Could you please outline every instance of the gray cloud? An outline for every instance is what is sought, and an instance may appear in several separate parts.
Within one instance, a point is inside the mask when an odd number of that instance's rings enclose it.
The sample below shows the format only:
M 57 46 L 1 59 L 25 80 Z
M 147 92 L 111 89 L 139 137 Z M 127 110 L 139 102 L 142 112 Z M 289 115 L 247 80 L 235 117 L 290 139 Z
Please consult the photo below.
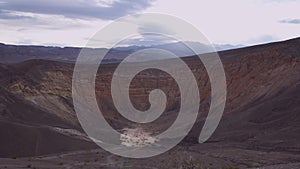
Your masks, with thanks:
M 8 19 L 10 20 L 25 19 L 33 19 L 33 18 L 29 16 L 17 15 L 16 13 L 4 10 L 0 10 L 0 19 L 6 19 L 4 20 Z M 0 5 L 1 7 L 1 3 Z
M 70 18 L 97 18 L 107 20 L 115 19 L 119 17 L 134 13 L 147 8 L 152 5 L 153 0 L 115 0 L 110 4 L 106 4 L 102 2 L 103 5 L 99 4 L 99 0 L 25 0 L 0 0 L 0 17 L 3 19 L 11 19 L 12 15 L 7 15 L 7 13 L 20 12 L 25 12 L 39 14 L 57 15 L 61 15 Z
M 286 19 L 278 21 L 281 23 L 294 24 L 300 24 L 300 19 Z

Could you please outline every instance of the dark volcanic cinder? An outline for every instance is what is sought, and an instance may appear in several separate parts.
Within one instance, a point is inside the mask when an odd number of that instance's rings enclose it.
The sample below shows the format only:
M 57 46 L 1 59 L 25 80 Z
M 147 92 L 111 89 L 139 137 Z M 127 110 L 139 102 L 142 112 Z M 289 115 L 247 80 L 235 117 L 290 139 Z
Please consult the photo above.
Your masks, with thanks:
M 43 155 L 39 157 L 31 157 L 31 165 L 40 168 L 68 167 L 77 168 L 109 167 L 116 168 L 126 164 L 130 168 L 142 168 L 146 166 L 153 168 L 177 168 L 172 165 L 179 166 L 190 165 L 214 168 L 228 167 L 255 168 L 266 166 L 272 168 L 279 164 L 284 168 L 299 168 L 300 158 L 300 122 L 300 75 L 300 38 L 286 41 L 232 50 L 219 52 L 226 73 L 228 96 L 224 116 L 217 130 L 207 143 L 198 144 L 197 140 L 206 116 L 210 103 L 210 83 L 205 69 L 198 58 L 194 56 L 183 58 L 194 74 L 197 80 L 201 98 L 201 107 L 197 121 L 192 130 L 182 143 L 170 151 L 159 156 L 143 160 L 126 159 L 111 155 L 100 149 L 96 150 L 97 146 L 84 134 L 76 117 L 71 95 L 73 64 L 46 60 L 32 60 L 11 64 L 0 64 L 0 157 L 14 159 L 0 159 L 0 168 L 6 166 L 12 166 L 16 168 L 27 165 L 29 158 L 18 158 Z M 140 127 L 154 134 L 166 130 L 175 119 L 180 105 L 180 93 L 177 85 L 171 76 L 161 71 L 155 70 L 149 70 L 139 73 L 131 83 L 130 91 L 131 101 L 136 108 L 142 110 L 149 108 L 148 97 L 150 91 L 157 88 L 163 89 L 168 97 L 167 107 L 162 117 L 152 123 L 144 125 L 133 123 L 121 116 L 116 110 L 111 99 L 110 84 L 114 69 L 119 64 L 105 64 L 99 69 L 96 81 L 96 89 L 97 99 L 107 121 L 116 129 Z M 6 51 L 0 50 L 0 57 Z M 23 46 L 21 50 L 27 50 Z

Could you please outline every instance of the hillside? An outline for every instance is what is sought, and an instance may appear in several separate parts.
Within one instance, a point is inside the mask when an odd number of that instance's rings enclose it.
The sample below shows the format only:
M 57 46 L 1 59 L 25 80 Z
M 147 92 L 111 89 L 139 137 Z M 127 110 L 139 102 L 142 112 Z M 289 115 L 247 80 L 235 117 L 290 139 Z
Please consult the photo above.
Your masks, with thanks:
M 196 56 L 187 57 L 183 59 L 189 66 L 196 77 L 201 96 L 201 103 L 200 114 L 196 124 L 188 136 L 180 146 L 185 147 L 184 153 L 195 153 L 213 163 L 214 159 L 220 159 L 218 163 L 245 166 L 247 162 L 251 163 L 258 162 L 266 165 L 283 164 L 300 162 L 300 113 L 300 38 L 279 42 L 219 52 L 220 57 L 223 62 L 227 80 L 228 94 L 224 116 L 216 132 L 208 142 L 202 145 L 197 144 L 197 138 L 206 116 L 210 101 L 210 86 L 207 74 L 200 60 Z M 69 151 L 93 149 L 97 147 L 84 134 L 78 122 L 74 109 L 71 95 L 73 63 L 64 63 L 55 61 L 35 60 L 30 60 L 25 62 L 10 64 L 0 64 L 0 156 L 3 157 L 44 155 Z M 166 130 L 176 117 L 179 106 L 180 93 L 177 86 L 172 78 L 164 72 L 155 70 L 142 71 L 133 81 L 130 93 L 133 105 L 139 109 L 144 110 L 149 107 L 148 94 L 153 89 L 159 88 L 165 91 L 168 97 L 167 109 L 161 118 L 150 124 L 143 126 L 144 130 L 151 132 Z M 104 111 L 104 115 L 110 124 L 117 129 L 142 127 L 125 119 L 118 113 L 113 105 L 110 93 L 110 84 L 113 72 L 118 63 L 104 65 L 99 69 L 96 82 L 96 91 L 99 107 Z M 3 63 L 8 57 L 0 57 Z M 167 153 L 160 158 L 168 158 Z M 199 153 L 206 150 L 206 155 Z M 69 49 L 58 49 L 67 51 Z M 21 50 L 31 50 L 25 48 Z

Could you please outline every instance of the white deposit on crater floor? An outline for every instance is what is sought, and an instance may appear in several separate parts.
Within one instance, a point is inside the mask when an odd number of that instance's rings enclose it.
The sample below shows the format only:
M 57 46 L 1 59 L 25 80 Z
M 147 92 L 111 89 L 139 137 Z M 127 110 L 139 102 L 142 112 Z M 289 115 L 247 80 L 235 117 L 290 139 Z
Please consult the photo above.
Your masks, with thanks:
M 126 128 L 124 129 L 123 130 L 123 134 L 121 134 L 120 140 L 122 141 L 122 145 L 124 145 L 128 147 L 143 147 L 148 146 L 152 144 L 153 144 L 158 141 L 157 138 L 151 136 L 149 132 L 145 132 L 143 129 L 139 128 L 132 129 Z

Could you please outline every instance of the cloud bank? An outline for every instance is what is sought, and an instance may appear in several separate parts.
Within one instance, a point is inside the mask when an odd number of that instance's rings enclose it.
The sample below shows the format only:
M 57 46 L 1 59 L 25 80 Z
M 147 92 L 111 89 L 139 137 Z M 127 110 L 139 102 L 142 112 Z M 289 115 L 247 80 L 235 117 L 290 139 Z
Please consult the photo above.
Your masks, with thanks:
M 154 0 L 115 0 L 111 1 L 103 0 L 25 0 L 0 0 L 0 18 L 5 19 L 15 19 L 22 16 L 14 15 L 18 12 L 38 14 L 57 15 L 61 15 L 68 18 L 94 18 L 106 20 L 111 20 L 130 14 L 140 11 L 147 8 L 151 6 Z

